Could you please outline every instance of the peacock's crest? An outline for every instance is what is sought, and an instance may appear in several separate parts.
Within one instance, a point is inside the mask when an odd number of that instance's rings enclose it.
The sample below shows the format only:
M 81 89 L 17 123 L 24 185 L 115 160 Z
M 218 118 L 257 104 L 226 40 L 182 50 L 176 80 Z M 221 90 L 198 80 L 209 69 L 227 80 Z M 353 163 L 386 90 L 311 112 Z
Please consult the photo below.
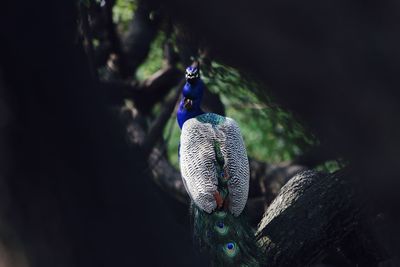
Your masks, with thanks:
M 189 80 L 200 78 L 200 72 L 198 66 L 190 66 L 186 68 L 185 77 L 188 81 Z

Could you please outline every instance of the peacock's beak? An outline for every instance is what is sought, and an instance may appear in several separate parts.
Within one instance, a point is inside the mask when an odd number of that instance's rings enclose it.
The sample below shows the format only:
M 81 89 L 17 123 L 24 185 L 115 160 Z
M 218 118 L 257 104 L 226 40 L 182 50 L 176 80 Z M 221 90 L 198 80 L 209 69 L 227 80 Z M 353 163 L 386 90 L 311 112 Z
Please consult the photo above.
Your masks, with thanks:
M 184 101 L 184 107 L 186 110 L 190 110 L 191 109 L 193 104 L 193 100 L 188 98 L 185 98 Z

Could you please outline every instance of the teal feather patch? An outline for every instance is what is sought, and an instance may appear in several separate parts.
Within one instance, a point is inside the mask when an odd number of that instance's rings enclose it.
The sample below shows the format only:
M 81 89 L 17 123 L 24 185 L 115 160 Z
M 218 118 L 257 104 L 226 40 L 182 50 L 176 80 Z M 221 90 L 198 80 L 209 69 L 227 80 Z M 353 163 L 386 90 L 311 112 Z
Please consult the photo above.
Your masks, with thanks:
M 217 114 L 213 113 L 205 113 L 196 117 L 197 120 L 203 123 L 209 123 L 214 126 L 220 125 L 221 124 L 225 122 L 226 118 Z

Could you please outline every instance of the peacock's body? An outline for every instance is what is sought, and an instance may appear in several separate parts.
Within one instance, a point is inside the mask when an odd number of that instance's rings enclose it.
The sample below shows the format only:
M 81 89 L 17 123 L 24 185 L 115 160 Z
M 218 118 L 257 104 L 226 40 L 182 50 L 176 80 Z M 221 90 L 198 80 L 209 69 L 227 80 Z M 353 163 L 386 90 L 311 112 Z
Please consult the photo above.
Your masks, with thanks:
M 199 71 L 197 67 L 189 67 L 186 71 L 187 82 L 183 89 L 183 97 L 180 103 L 177 115 L 178 124 L 182 130 L 181 134 L 179 151 L 181 174 L 186 189 L 192 201 L 192 210 L 194 218 L 194 231 L 202 246 L 206 248 L 213 258 L 214 266 L 259 266 L 258 260 L 260 253 L 254 237 L 254 233 L 241 214 L 247 202 L 249 186 L 249 165 L 246 151 L 239 127 L 233 119 L 225 117 L 212 113 L 204 113 L 200 107 L 203 95 L 204 85 L 199 76 Z

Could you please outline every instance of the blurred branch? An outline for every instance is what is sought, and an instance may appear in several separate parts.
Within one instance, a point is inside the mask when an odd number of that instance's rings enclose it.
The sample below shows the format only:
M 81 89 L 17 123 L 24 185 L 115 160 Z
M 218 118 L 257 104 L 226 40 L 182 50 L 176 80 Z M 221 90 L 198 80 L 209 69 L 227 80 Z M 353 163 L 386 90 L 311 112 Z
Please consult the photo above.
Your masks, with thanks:
M 153 179 L 159 187 L 174 199 L 182 203 L 188 204 L 189 200 L 180 175 L 179 171 L 171 165 L 162 150 L 157 147 L 154 147 L 149 155 L 148 168 L 151 172 Z M 126 128 L 127 138 L 128 143 L 135 146 L 144 144 L 147 135 L 141 123 L 141 117 L 134 108 L 125 107 L 121 109 L 120 108 L 119 117 Z
M 112 10 L 114 5 L 116 1 L 114 0 L 107 0 L 105 6 L 102 8 L 104 13 L 105 23 L 105 29 L 107 33 L 108 40 L 110 43 L 111 54 L 114 53 L 119 60 L 114 61 L 118 63 L 117 68 L 122 75 L 123 76 L 128 74 L 126 59 L 123 53 L 121 40 L 116 30 L 116 26 L 113 21 L 113 17 Z
M 126 72 L 122 74 L 124 78 L 134 75 L 137 69 L 146 58 L 150 49 L 150 46 L 157 33 L 160 21 L 160 17 L 157 13 L 158 5 L 152 5 L 147 1 L 139 0 L 133 19 L 129 26 L 127 33 L 122 43 L 122 47 L 126 58 Z
M 149 164 L 153 178 L 157 185 L 163 190 L 171 197 L 185 204 L 189 205 L 190 200 L 185 188 L 179 171 L 174 167 L 171 164 L 158 148 L 154 148 L 149 158 Z
M 109 99 L 113 102 L 119 102 L 126 98 L 134 99 L 135 105 L 140 113 L 144 115 L 148 115 L 155 104 L 163 99 L 167 94 L 179 81 L 183 74 L 175 66 L 167 66 L 152 75 L 141 83 L 135 83 L 131 84 L 126 82 L 114 81 L 105 81 L 101 82 L 101 86 L 107 93 Z
M 171 66 L 167 66 L 162 69 L 151 76 L 142 83 L 143 88 L 143 92 L 137 102 L 137 106 L 141 113 L 145 114 L 149 114 L 155 103 L 160 101 L 166 96 L 169 91 L 179 83 L 182 76 L 182 72 L 175 67 Z M 176 91 L 180 91 L 179 89 Z M 138 95 L 135 96 L 138 97 Z
M 129 24 L 128 29 L 122 36 L 119 35 L 116 25 L 113 20 L 113 8 L 116 2 L 115 0 L 105 1 L 105 5 L 101 7 L 98 5 L 91 5 L 90 12 L 95 38 L 100 41 L 99 45 L 96 49 L 96 58 L 97 66 L 102 66 L 106 63 L 109 79 L 113 80 L 117 79 L 132 80 L 138 67 L 147 57 L 151 44 L 157 33 L 161 19 L 158 13 L 158 5 L 154 5 L 142 0 L 138 1 L 138 5 L 133 18 Z
M 150 153 L 152 149 L 162 136 L 162 132 L 170 117 L 173 112 L 180 95 L 181 91 L 180 89 L 183 87 L 186 81 L 185 79 L 182 79 L 178 86 L 178 88 L 175 93 L 163 106 L 163 108 L 160 114 L 152 125 L 145 140 L 143 144 L 144 153 L 147 157 Z

